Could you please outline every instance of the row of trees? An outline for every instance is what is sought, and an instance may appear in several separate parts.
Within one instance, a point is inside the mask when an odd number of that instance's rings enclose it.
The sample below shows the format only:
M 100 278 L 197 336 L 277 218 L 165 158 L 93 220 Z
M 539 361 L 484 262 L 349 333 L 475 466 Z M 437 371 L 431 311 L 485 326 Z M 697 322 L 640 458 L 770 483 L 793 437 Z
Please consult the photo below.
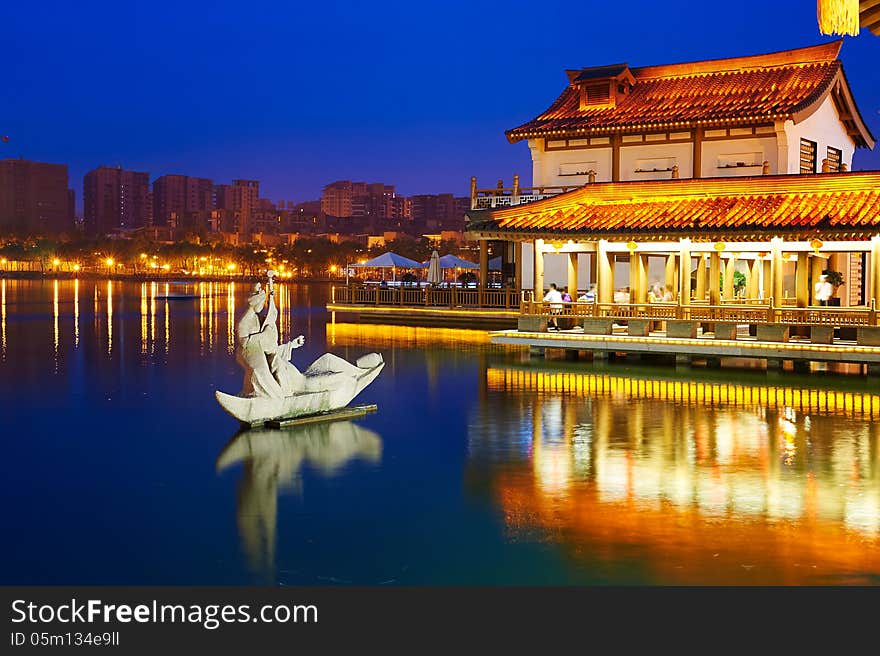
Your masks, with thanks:
M 404 237 L 369 250 L 354 240 L 335 243 L 324 237 L 306 237 L 298 239 L 292 244 L 270 247 L 256 245 L 232 246 L 221 242 L 181 241 L 172 243 L 156 242 L 140 237 L 128 240 L 102 238 L 57 240 L 42 238 L 0 237 L 0 256 L 3 262 L 25 263 L 28 269 L 45 272 L 56 270 L 77 270 L 122 273 L 149 273 L 153 270 L 190 273 L 195 272 L 232 275 L 256 275 L 269 268 L 289 272 L 298 277 L 321 277 L 344 276 L 345 265 L 391 251 L 418 261 L 426 261 L 435 247 L 428 239 Z M 440 252 L 466 255 L 456 242 L 444 242 L 437 247 Z

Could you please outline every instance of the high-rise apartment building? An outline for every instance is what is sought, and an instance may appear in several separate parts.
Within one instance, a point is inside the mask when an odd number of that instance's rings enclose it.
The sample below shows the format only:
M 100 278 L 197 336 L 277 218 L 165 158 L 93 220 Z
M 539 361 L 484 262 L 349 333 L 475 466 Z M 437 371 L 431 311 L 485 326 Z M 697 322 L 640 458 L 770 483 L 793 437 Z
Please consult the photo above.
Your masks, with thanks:
M 72 200 L 68 184 L 68 169 L 66 165 L 35 162 L 22 159 L 5 159 L 0 162 L 0 230 L 12 230 L 32 234 L 55 234 L 74 228 Z
M 370 183 L 346 181 L 336 181 L 324 187 L 322 198 L 322 210 L 326 215 L 336 217 L 355 217 L 392 218 L 403 209 L 400 205 L 395 210 L 395 201 L 397 197 L 394 186 L 381 183 Z
M 414 224 L 430 228 L 461 229 L 457 226 L 464 224 L 464 206 L 460 199 L 456 199 L 452 194 L 438 194 L 434 195 L 419 195 L 411 197 L 412 205 L 412 219 Z
M 205 178 L 200 178 L 181 175 L 165 175 L 156 179 L 153 183 L 153 224 L 158 225 L 168 225 L 174 215 L 181 216 L 186 215 L 198 217 L 203 216 L 207 221 L 214 204 L 214 186 L 212 180 Z
M 93 235 L 106 234 L 117 228 L 134 228 L 151 225 L 153 217 L 149 173 L 124 170 L 118 167 L 100 167 L 87 173 L 84 179 L 84 221 L 86 232 Z
M 259 207 L 259 181 L 253 180 L 238 179 L 233 181 L 231 185 L 224 184 L 214 185 L 214 210 L 227 210 L 233 212 L 239 217 L 236 231 L 242 234 L 247 234 L 252 231 L 251 223 L 253 214 Z

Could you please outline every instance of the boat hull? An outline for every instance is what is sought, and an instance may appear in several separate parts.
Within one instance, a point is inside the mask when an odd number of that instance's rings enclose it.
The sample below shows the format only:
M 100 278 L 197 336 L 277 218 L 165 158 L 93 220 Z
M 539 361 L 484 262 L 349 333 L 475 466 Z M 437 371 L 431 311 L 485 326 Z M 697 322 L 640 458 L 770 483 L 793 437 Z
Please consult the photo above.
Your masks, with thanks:
M 348 377 L 332 389 L 308 391 L 282 398 L 245 397 L 227 394 L 218 390 L 215 394 L 217 401 L 225 411 L 243 424 L 251 426 L 262 426 L 269 422 L 274 422 L 331 412 L 345 407 L 380 374 L 386 363 L 382 362 L 376 366 L 358 371 L 355 375 Z

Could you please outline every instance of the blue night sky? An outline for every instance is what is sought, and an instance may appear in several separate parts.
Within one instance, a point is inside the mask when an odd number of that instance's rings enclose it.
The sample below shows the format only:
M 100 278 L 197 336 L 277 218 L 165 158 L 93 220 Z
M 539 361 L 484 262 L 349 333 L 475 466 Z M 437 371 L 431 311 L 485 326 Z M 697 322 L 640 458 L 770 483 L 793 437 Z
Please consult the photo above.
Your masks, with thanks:
M 338 2 L 168 2 L 164 1 L 11 2 L 4 12 L 0 53 L 6 63 L 0 95 L 0 134 L 11 136 L 0 155 L 70 164 L 71 184 L 81 205 L 83 173 L 101 164 L 149 171 L 153 179 L 165 173 L 184 173 L 226 182 L 234 178 L 259 178 L 264 197 L 301 201 L 320 197 L 321 186 L 338 178 L 390 182 L 404 195 L 450 192 L 466 195 L 471 174 L 485 187 L 518 172 L 530 181 L 530 161 L 526 144 L 509 145 L 502 133 L 544 110 L 566 85 L 563 69 L 623 62 L 636 66 L 761 53 L 811 45 L 831 39 L 818 33 L 814 0 L 714 2 L 520 2 Z M 868 126 L 880 137 L 880 39 L 865 31 L 857 38 L 847 37 L 841 54 L 847 75 Z M 853 169 L 880 169 L 880 152 L 858 151 Z

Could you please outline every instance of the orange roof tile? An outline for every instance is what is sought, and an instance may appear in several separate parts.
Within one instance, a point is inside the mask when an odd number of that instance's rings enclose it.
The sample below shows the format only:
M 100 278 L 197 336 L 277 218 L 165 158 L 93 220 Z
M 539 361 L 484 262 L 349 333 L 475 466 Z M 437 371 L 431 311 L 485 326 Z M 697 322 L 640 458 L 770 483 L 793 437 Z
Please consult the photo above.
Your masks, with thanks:
M 577 76 L 594 69 L 568 72 L 572 82 L 549 108 L 533 120 L 505 132 L 511 142 L 537 137 L 546 138 L 608 133 L 618 131 L 644 130 L 738 123 L 765 123 L 792 118 L 799 121 L 804 110 L 812 107 L 838 85 L 847 86 L 838 56 L 842 40 L 827 44 L 765 55 L 628 69 L 635 81 L 630 92 L 615 104 L 582 108 Z M 852 131 L 857 144 L 871 146 L 873 139 L 866 129 Z M 848 88 L 845 95 L 847 101 L 852 101 Z M 859 115 L 855 107 L 851 114 Z M 859 117 L 859 127 L 864 128 Z
M 642 182 L 593 183 L 559 196 L 498 210 L 470 211 L 467 230 L 472 233 L 516 233 L 530 237 L 578 235 L 594 238 L 634 235 L 649 239 L 672 235 L 688 236 L 694 239 L 778 234 L 791 236 L 838 235 L 842 238 L 857 238 L 880 233 L 880 171 L 868 172 L 673 180 Z

